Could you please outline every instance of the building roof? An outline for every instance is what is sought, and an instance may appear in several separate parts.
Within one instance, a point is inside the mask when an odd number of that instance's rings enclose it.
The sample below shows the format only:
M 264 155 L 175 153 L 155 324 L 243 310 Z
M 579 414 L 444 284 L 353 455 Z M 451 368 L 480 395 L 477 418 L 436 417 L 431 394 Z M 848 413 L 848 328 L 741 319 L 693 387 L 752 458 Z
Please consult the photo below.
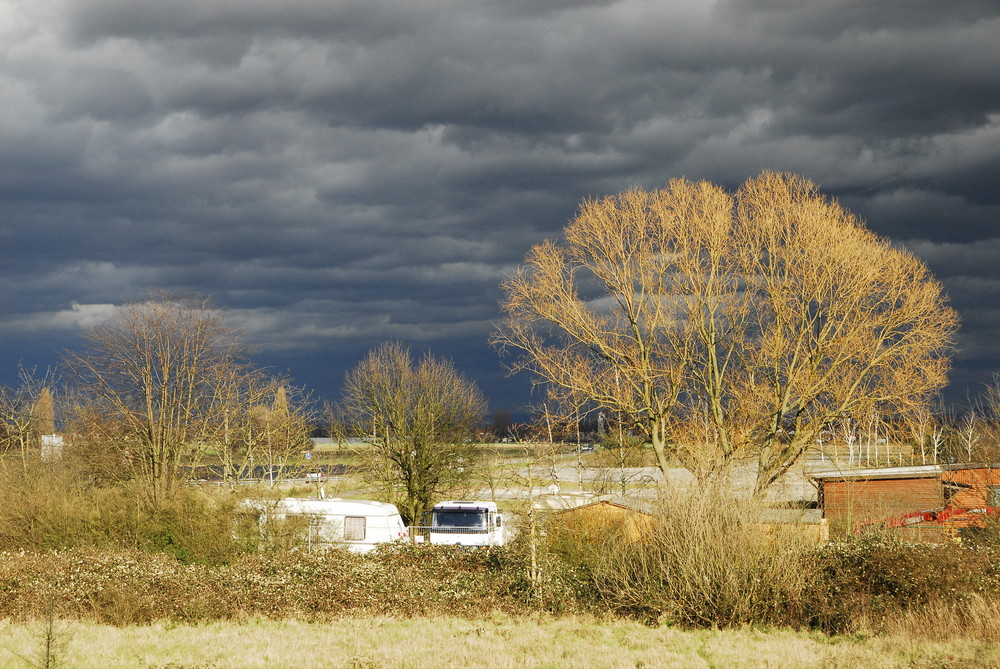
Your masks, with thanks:
M 294 498 L 291 497 L 273 501 L 253 500 L 248 502 L 259 510 L 265 510 L 272 507 L 277 513 L 294 514 L 303 514 L 320 516 L 329 515 L 388 516 L 398 515 L 399 511 L 395 505 L 378 501 L 335 498 L 318 499 L 314 498 Z
M 827 480 L 876 480 L 893 479 L 932 478 L 940 476 L 947 471 L 992 468 L 1000 466 L 978 463 L 953 463 L 949 464 L 941 464 L 874 468 L 843 470 L 833 470 L 813 472 L 809 474 L 810 478 L 821 482 Z
M 606 507 L 619 509 L 625 511 L 647 515 L 652 515 L 649 510 L 639 507 L 632 501 L 627 502 L 621 499 L 614 501 L 610 498 L 606 497 L 601 499 L 597 499 L 575 506 L 556 510 L 557 513 L 570 513 L 596 507 Z

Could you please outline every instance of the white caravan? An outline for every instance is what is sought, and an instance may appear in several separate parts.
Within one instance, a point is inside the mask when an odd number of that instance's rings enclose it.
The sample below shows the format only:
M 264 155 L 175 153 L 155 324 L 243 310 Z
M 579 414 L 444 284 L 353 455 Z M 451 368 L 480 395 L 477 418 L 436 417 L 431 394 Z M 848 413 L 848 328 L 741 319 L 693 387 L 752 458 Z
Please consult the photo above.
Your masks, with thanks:
M 308 520 L 308 549 L 327 548 L 338 545 L 344 545 L 353 552 L 364 553 L 372 550 L 379 544 L 407 541 L 408 533 L 396 506 L 377 501 L 342 499 L 283 498 L 275 502 L 253 501 L 247 504 L 260 513 L 262 520 L 270 518 L 280 521 L 302 516 Z
M 505 542 L 505 528 L 501 514 L 497 510 L 496 502 L 480 501 L 443 501 L 433 507 L 429 532 L 430 543 L 436 544 L 472 546 L 502 546 Z

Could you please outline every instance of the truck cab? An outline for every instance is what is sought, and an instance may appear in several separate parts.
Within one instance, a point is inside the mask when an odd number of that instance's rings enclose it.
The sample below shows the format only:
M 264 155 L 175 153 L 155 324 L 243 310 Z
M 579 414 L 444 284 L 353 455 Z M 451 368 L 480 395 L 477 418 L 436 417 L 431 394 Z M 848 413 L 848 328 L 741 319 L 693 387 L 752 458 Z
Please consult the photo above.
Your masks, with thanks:
M 496 502 L 467 500 L 442 501 L 433 507 L 429 534 L 430 544 L 457 545 L 479 547 L 502 546 L 505 542 L 505 528 L 502 515 L 498 512 Z

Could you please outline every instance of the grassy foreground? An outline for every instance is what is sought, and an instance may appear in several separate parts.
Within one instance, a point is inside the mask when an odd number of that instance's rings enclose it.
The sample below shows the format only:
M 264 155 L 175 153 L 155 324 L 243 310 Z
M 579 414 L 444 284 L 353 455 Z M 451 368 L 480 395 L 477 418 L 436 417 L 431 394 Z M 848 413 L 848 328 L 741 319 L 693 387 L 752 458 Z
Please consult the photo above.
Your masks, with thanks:
M 651 628 L 629 621 L 574 617 L 536 616 L 518 619 L 498 614 L 489 619 L 475 620 L 440 617 L 401 619 L 379 617 L 346 619 L 327 623 L 261 620 L 193 625 L 159 624 L 121 628 L 84 622 L 59 623 L 48 637 L 64 644 L 51 658 L 54 665 L 84 669 L 144 668 L 153 669 L 295 668 L 330 667 L 351 669 L 509 667 L 596 668 L 803 667 L 971 667 L 1000 666 L 1000 645 L 981 641 L 936 642 L 923 639 L 892 637 L 828 637 L 820 634 L 785 630 L 683 630 L 667 627 Z M 45 625 L 0 622 L 0 667 L 44 666 Z

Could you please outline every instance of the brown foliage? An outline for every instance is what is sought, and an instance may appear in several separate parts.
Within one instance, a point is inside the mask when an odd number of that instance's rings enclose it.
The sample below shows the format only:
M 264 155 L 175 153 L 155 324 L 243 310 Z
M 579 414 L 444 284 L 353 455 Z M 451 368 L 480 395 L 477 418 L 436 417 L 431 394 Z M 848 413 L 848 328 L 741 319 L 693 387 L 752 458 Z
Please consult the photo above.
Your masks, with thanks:
M 492 612 L 525 613 L 545 604 L 557 604 L 565 610 L 578 610 L 571 596 L 557 602 L 530 596 L 523 563 L 511 551 L 467 552 L 453 547 L 402 546 L 362 556 L 338 549 L 312 554 L 293 552 L 248 555 L 227 565 L 184 565 L 163 554 L 82 550 L 54 553 L 0 553 L 0 618 L 29 619 L 41 617 L 40 601 L 54 601 L 60 615 L 120 625 L 147 624 L 156 621 L 208 621 L 257 617 L 319 619 L 347 616 L 382 615 L 402 616 L 435 615 L 481 617 Z
M 804 623 L 830 633 L 865 631 L 883 632 L 895 626 L 903 614 L 919 617 L 946 610 L 956 612 L 969 602 L 971 611 L 997 607 L 1000 602 L 1000 576 L 996 549 L 983 547 L 972 549 L 950 545 L 902 543 L 890 536 L 872 534 L 822 547 L 803 556 L 802 567 L 810 576 L 801 596 Z
M 495 345 L 522 353 L 511 367 L 531 371 L 562 395 L 567 408 L 588 403 L 609 409 L 650 441 L 664 470 L 673 454 L 703 480 L 726 469 L 735 459 L 752 454 L 759 458 L 758 492 L 775 482 L 835 419 L 878 411 L 884 415 L 905 415 L 924 406 L 944 383 L 957 316 L 947 305 L 941 287 L 917 258 L 870 233 L 854 215 L 822 196 L 812 183 L 799 177 L 765 172 L 730 195 L 711 183 L 676 180 L 658 191 L 633 190 L 611 197 L 586 201 L 566 228 L 564 243 L 546 242 L 531 249 L 524 266 L 504 282 L 506 319 L 492 339 Z
M 774 535 L 765 531 L 759 519 L 760 504 L 711 491 L 672 494 L 662 499 L 656 515 L 607 528 L 603 538 L 580 554 L 590 564 L 597 587 L 612 608 L 685 626 L 736 626 L 748 624 L 794 625 L 799 622 L 800 594 L 808 577 L 800 568 L 800 558 L 809 546 L 793 533 Z

